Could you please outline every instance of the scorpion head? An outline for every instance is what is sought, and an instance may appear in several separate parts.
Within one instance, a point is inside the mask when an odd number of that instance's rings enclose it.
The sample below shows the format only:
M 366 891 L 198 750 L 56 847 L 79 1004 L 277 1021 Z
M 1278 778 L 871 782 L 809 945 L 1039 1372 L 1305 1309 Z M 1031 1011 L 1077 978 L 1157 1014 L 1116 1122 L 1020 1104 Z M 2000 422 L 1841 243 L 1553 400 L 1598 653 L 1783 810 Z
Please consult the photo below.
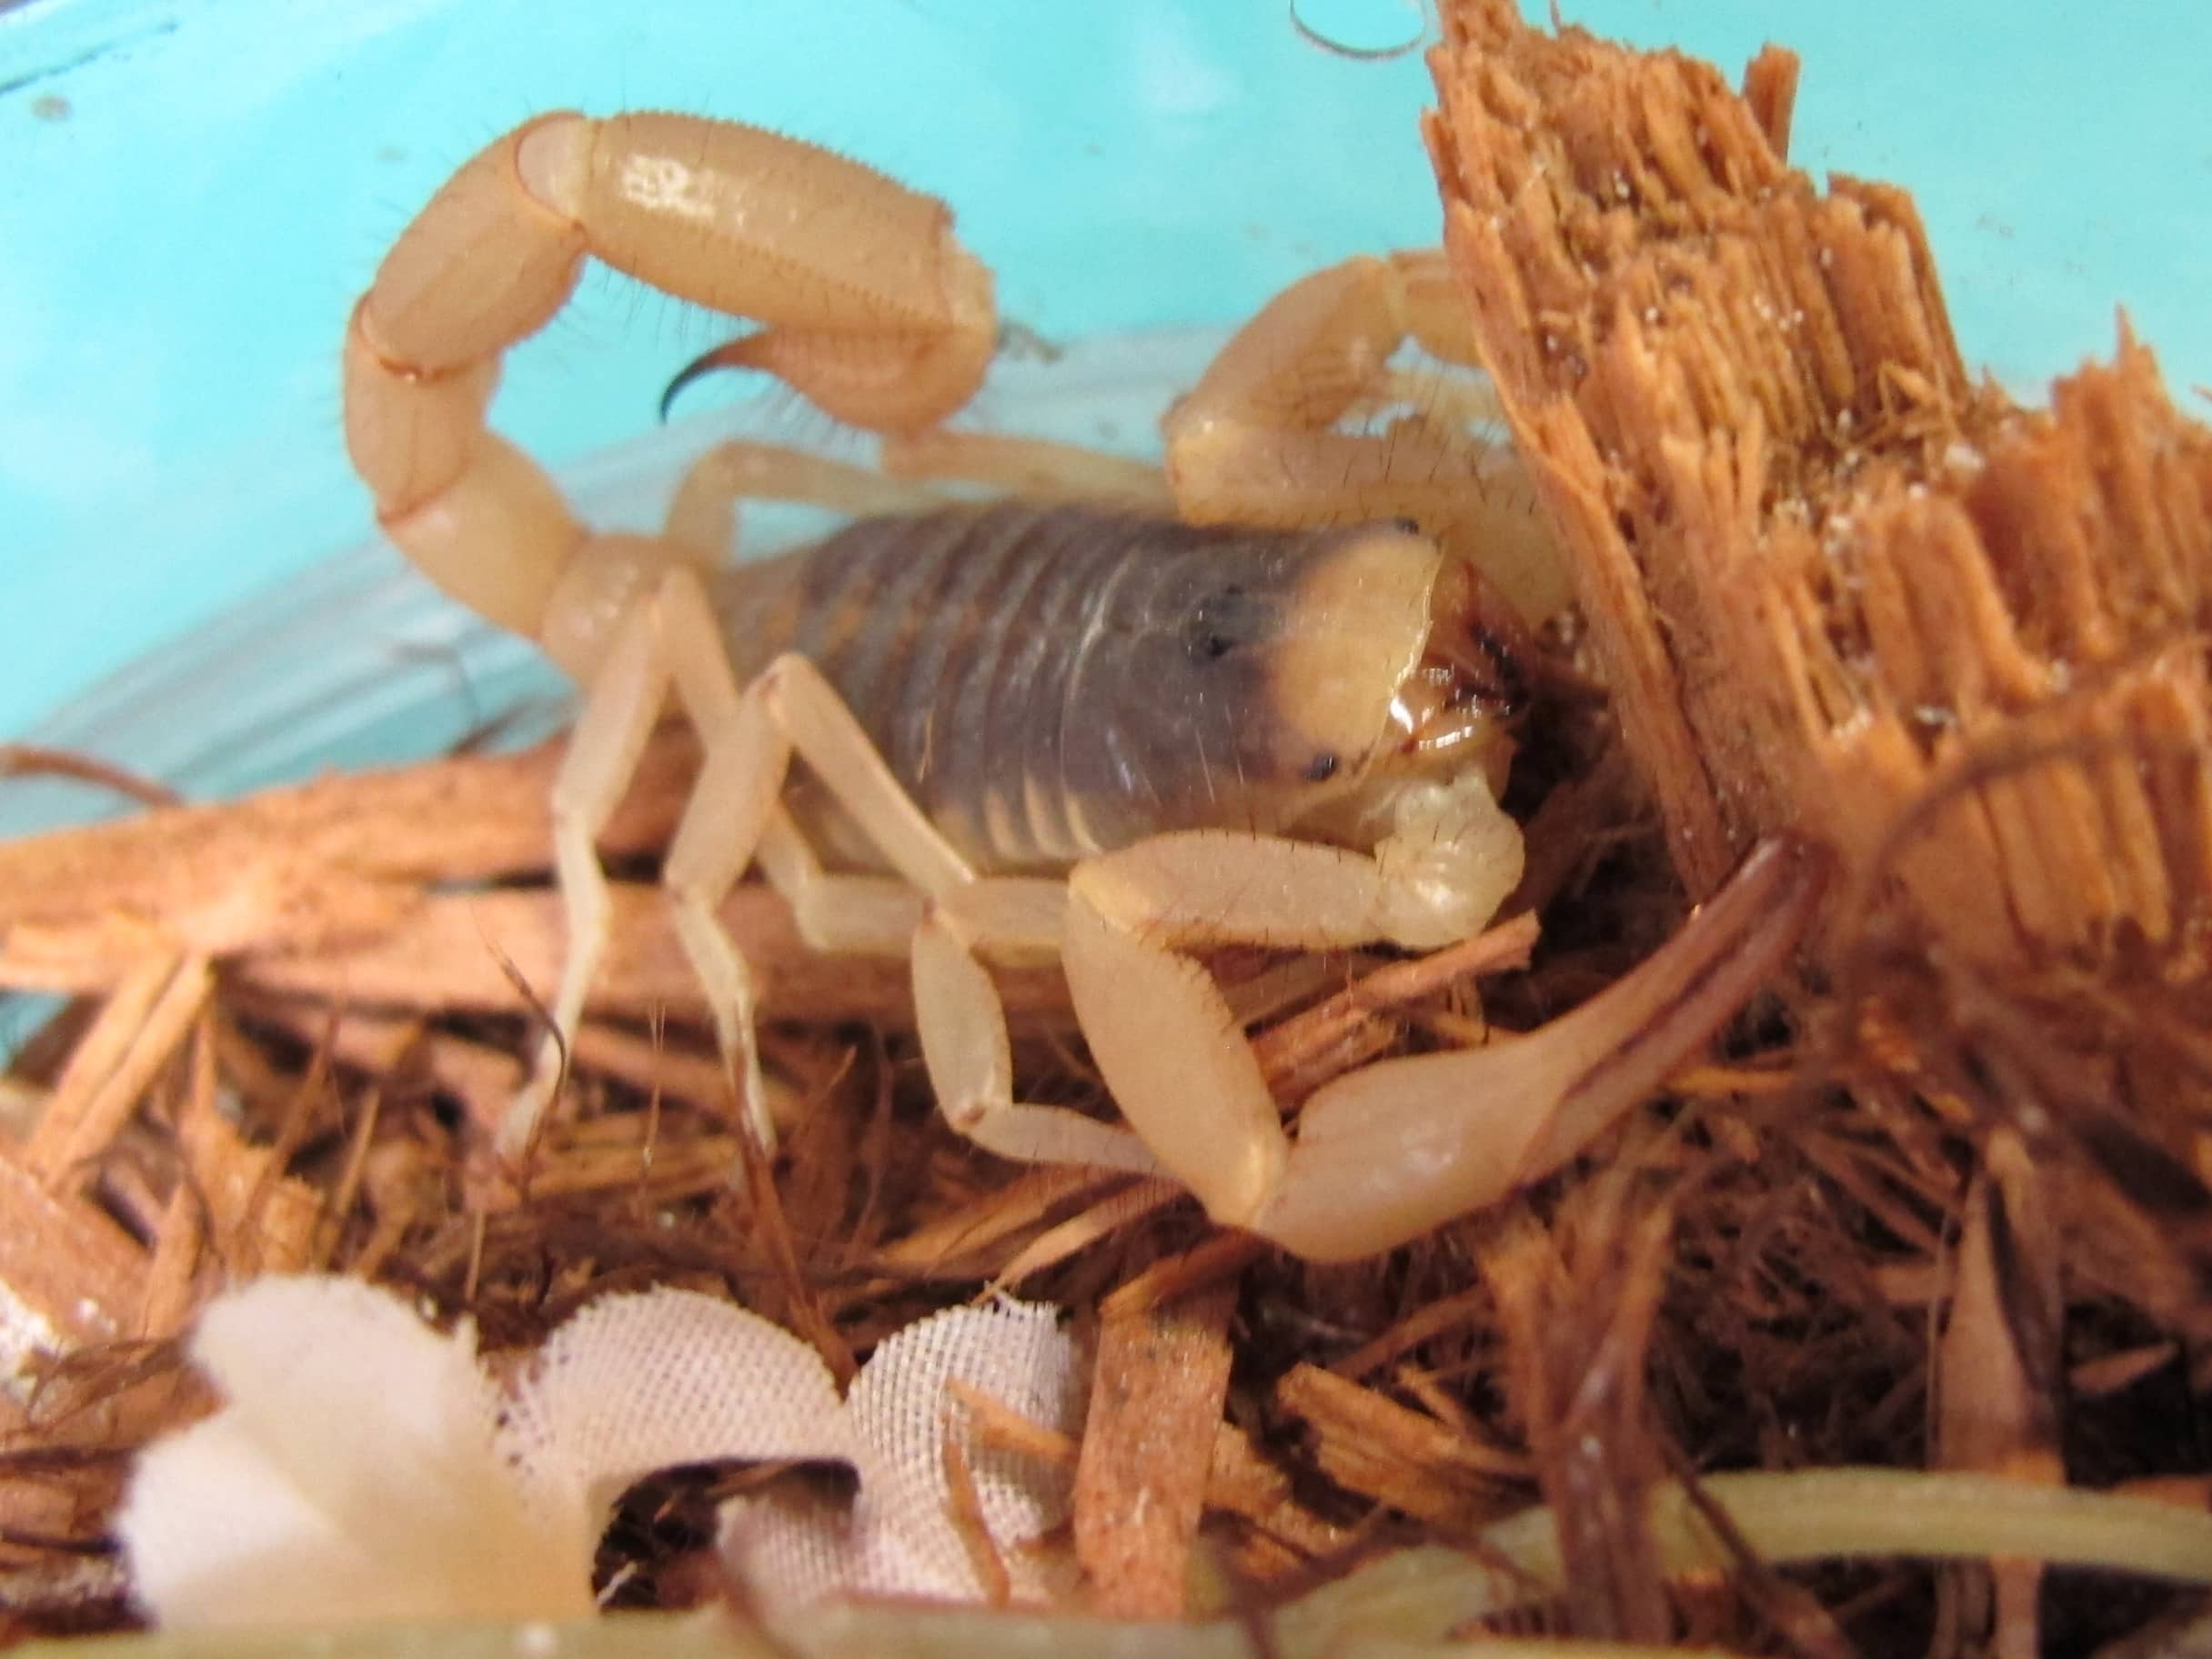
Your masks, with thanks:
M 1320 530 L 1139 525 L 1140 551 L 1101 592 L 1074 676 L 1084 719 L 1059 722 L 1054 777 L 1083 796 L 1085 820 L 1108 847 L 1171 829 L 1236 827 L 1372 848 L 1413 794 L 1480 779 L 1496 790 L 1510 761 L 1530 647 L 1518 618 L 1477 572 L 1403 523 Z
M 1270 699 L 1280 721 L 1276 741 L 1312 792 L 1298 820 L 1312 830 L 1368 816 L 1405 784 L 1482 772 L 1496 790 L 1513 755 L 1512 734 L 1526 707 L 1533 640 L 1513 608 L 1480 573 L 1402 521 L 1332 533 L 1322 554 L 1302 572 L 1274 650 Z
M 1431 594 L 1430 624 L 1420 660 L 1400 681 L 1389 709 L 1386 759 L 1454 770 L 1477 763 L 1494 768 L 1498 784 L 1512 749 L 1511 734 L 1528 709 L 1533 640 L 1514 608 L 1480 570 L 1461 559 L 1442 556 Z

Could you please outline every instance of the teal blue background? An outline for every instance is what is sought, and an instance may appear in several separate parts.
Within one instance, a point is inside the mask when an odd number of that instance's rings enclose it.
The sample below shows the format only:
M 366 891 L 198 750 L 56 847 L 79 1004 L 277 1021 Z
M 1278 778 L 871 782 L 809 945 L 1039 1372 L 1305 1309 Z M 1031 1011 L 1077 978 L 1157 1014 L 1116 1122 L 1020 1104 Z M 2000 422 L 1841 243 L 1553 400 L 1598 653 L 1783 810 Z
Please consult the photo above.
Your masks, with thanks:
M 546 106 L 688 108 L 767 124 L 855 153 L 954 203 L 964 237 L 1000 270 L 1002 309 L 1048 337 L 1238 318 L 1291 277 L 1352 251 L 1433 240 L 1438 213 L 1413 123 L 1430 89 L 1418 57 L 1358 63 L 1302 40 L 1280 0 L 658 0 L 650 6 L 608 0 L 27 0 L 0 15 L 0 736 L 12 736 L 128 659 L 367 534 L 367 504 L 346 472 L 337 429 L 337 347 L 347 310 L 387 242 L 447 172 L 506 126 Z M 1806 60 L 1794 151 L 1800 164 L 1900 181 L 1921 201 L 1968 357 L 2027 388 L 2112 344 L 2116 304 L 2160 351 L 2177 397 L 2211 379 L 2212 126 L 2202 112 L 2212 13 L 2200 0 L 2023 5 L 2013 0 L 1587 0 L 1564 9 L 1591 28 L 1713 56 L 1731 75 L 1768 37 L 1796 45 Z M 511 367 L 497 420 L 557 464 L 644 429 L 669 371 L 719 332 L 714 320 L 605 276 Z

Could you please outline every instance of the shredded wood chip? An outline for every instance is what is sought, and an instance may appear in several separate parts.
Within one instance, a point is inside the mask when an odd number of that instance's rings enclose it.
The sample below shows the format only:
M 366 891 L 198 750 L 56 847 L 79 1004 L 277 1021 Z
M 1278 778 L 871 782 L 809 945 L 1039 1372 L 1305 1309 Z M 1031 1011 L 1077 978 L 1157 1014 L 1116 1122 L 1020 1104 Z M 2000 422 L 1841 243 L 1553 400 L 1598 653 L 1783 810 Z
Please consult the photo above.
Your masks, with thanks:
M 1312 1365 L 1293 1367 L 1275 1387 L 1275 1406 L 1304 1423 L 1313 1436 L 1315 1461 L 1340 1485 L 1393 1508 L 1465 1534 L 1518 1506 L 1533 1475 L 1527 1454 L 1470 1439 L 1437 1420 L 1409 1409 L 1368 1388 Z
M 1236 1301 L 1233 1288 L 1216 1288 L 1173 1305 L 1146 1305 L 1101 1320 L 1092 1402 L 1076 1479 L 1074 1518 L 1076 1553 L 1092 1585 L 1100 1611 L 1126 1617 L 1173 1617 L 1184 1611 L 1191 1546 L 1201 1518 L 1232 1357 L 1226 1329 Z
M 1528 27 L 1510 0 L 1465 0 L 1449 8 L 1427 136 L 1444 198 L 1447 247 L 1514 438 L 1564 543 L 1626 741 L 1658 793 L 1677 864 L 1695 893 L 1712 891 L 1756 833 L 1813 825 L 1865 877 L 1895 875 L 1936 932 L 1983 961 L 2028 961 L 2053 949 L 2103 950 L 2124 922 L 2154 941 L 2180 940 L 2212 897 L 2212 709 L 2202 651 L 2184 645 L 2212 618 L 2212 433 L 2172 407 L 2149 354 L 2123 329 L 2117 361 L 2060 382 L 2050 414 L 2021 408 L 1964 366 L 1912 198 L 1895 186 L 1834 176 L 1825 195 L 1785 157 L 1795 63 L 1772 51 L 1755 63 L 1740 99 L 1708 64 Z

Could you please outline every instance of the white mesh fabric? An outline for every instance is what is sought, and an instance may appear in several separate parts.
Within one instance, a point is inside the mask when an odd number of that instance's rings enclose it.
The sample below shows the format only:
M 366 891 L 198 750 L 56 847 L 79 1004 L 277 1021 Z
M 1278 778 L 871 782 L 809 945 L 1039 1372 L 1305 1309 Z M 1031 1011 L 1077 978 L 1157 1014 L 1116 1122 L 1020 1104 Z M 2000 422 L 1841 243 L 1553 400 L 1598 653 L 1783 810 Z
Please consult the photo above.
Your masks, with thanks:
M 970 1598 L 982 1589 L 947 1508 L 946 1434 L 961 1445 L 990 1538 L 1024 1585 L 1022 1547 L 1064 1517 L 1070 1481 L 1064 1469 L 981 1448 L 944 1383 L 956 1376 L 1031 1420 L 1072 1433 L 1080 1410 L 1080 1370 L 1052 1308 L 1012 1303 L 947 1312 L 896 1333 L 864 1366 L 846 1403 L 813 1350 L 761 1318 L 714 1299 L 671 1290 L 602 1299 L 561 1327 L 503 1395 L 478 1363 L 468 1327 L 440 1337 L 399 1300 L 352 1280 L 307 1276 L 264 1280 L 215 1302 L 205 1314 L 192 1352 L 227 1397 L 222 1412 L 143 1453 L 119 1523 L 138 1595 L 157 1624 L 169 1628 L 344 1623 L 377 1617 L 568 1616 L 588 1609 L 591 1552 L 613 1497 L 639 1476 L 673 1464 L 754 1459 L 846 1462 L 860 1477 L 852 1509 L 784 1495 L 728 1506 L 724 1536 L 757 1588 L 780 1606 L 844 1592 Z
M 988 1307 L 954 1309 L 908 1327 L 883 1342 L 856 1379 L 845 1406 L 852 1434 L 864 1450 L 859 1499 L 849 1515 L 799 1493 L 734 1500 L 723 1509 L 723 1541 L 736 1565 L 765 1595 L 795 1604 L 841 1592 L 970 1601 L 986 1590 L 953 1517 L 953 1496 L 946 1453 L 948 1439 L 960 1449 L 991 1546 L 1009 1570 L 1018 1594 L 1039 1588 L 1026 1548 L 1066 1519 L 1071 1489 L 1069 1472 L 1028 1456 L 982 1443 L 967 1411 L 946 1389 L 956 1379 L 1032 1422 L 1071 1435 L 1080 1426 L 1083 1382 L 1075 1348 L 1051 1306 L 1003 1301 Z
M 627 1486 L 657 1470 L 685 1463 L 741 1460 L 831 1460 L 859 1464 L 832 1375 L 813 1349 L 755 1313 L 704 1295 L 665 1288 L 593 1302 L 560 1327 L 514 1385 L 500 1442 L 531 1487 L 602 1515 Z

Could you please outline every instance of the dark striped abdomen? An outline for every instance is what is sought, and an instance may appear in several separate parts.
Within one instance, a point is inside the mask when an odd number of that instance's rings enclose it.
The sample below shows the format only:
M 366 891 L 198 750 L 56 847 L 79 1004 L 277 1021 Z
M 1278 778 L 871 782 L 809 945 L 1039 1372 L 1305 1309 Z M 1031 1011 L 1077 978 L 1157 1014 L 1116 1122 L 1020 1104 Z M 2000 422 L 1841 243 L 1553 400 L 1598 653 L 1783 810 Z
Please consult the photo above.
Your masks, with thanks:
M 1272 722 L 1267 680 L 1269 647 L 1281 636 L 1296 581 L 1332 538 L 1199 527 L 1086 508 L 1010 502 L 913 517 L 860 520 L 810 548 L 726 573 L 719 599 L 736 672 L 748 679 L 784 649 L 809 656 L 840 690 L 901 781 L 956 848 L 980 866 L 1003 870 L 1054 869 L 1163 830 L 1200 825 L 1266 829 L 1282 782 L 1312 762 Z

